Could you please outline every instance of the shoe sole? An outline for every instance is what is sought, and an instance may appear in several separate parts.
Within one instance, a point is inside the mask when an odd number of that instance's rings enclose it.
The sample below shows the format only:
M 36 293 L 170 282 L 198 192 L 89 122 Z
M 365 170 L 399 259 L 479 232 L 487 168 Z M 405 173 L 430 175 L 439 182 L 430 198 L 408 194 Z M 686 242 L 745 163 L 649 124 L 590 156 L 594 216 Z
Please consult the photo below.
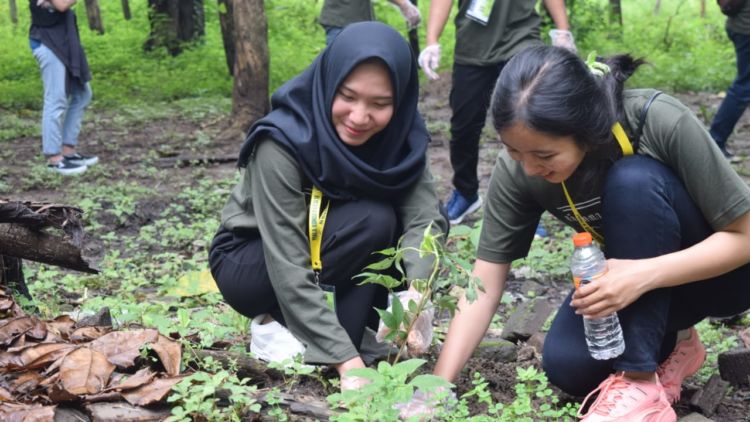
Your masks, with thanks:
M 460 224 L 467 215 L 472 213 L 479 209 L 482 204 L 482 200 L 480 196 L 479 199 L 469 206 L 466 211 L 460 215 L 455 219 L 449 221 L 451 225 L 456 225 Z
M 80 166 L 82 167 L 71 170 L 63 170 L 56 168 L 51 168 L 51 170 L 56 172 L 64 176 L 76 175 L 84 173 L 87 169 L 87 166 Z
M 72 164 L 84 166 L 91 166 L 98 163 L 99 161 L 98 157 L 94 157 L 87 160 L 67 160 Z

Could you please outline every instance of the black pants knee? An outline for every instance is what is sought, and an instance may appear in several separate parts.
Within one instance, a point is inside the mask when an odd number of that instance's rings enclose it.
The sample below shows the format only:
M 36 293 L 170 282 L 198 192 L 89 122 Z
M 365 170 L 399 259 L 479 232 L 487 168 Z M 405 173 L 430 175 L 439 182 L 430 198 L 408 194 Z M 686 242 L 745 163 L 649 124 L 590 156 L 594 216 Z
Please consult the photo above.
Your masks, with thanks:
M 615 359 L 599 362 L 590 357 L 584 338 L 583 319 L 569 306 L 570 294 L 561 306 L 545 341 L 543 357 L 543 365 L 550 381 L 571 394 L 582 395 L 593 389 L 613 371 L 654 371 L 674 348 L 677 331 L 691 326 L 708 316 L 732 315 L 750 308 L 750 263 L 718 277 L 675 287 L 652 290 L 618 312 L 626 345 L 624 353 Z M 714 233 L 678 177 L 665 165 L 643 155 L 620 159 L 608 173 L 602 198 L 603 229 L 607 258 L 636 259 L 654 257 L 681 250 L 696 244 Z
M 335 286 L 336 311 L 339 321 L 356 347 L 360 345 L 365 326 L 376 329 L 379 318 L 373 307 L 385 308 L 387 301 L 387 290 L 381 286 L 373 284 L 356 285 L 361 281 L 351 279 L 378 258 L 371 253 L 396 245 L 398 225 L 395 211 L 390 204 L 369 200 L 352 201 L 332 201 L 324 229 L 321 250 L 323 269 L 320 275 L 320 283 Z M 271 314 L 274 319 L 284 324 L 284 320 L 268 275 L 263 250 L 263 242 L 258 232 L 236 234 L 222 227 L 216 235 L 210 249 L 209 261 L 212 273 L 226 302 L 239 313 L 251 318 L 264 313 Z

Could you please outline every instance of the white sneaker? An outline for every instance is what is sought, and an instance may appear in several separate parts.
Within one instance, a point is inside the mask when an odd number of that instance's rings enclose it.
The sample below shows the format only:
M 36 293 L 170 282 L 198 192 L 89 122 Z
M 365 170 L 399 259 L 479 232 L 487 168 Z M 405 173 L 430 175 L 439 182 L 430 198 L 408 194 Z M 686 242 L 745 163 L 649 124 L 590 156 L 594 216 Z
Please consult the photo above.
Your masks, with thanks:
M 281 362 L 287 359 L 293 360 L 294 356 L 305 353 L 305 346 L 285 327 L 276 321 L 264 324 L 261 323 L 265 318 L 267 314 L 261 314 L 252 319 L 251 326 L 251 334 L 250 351 L 257 357 L 262 360 L 269 362 Z

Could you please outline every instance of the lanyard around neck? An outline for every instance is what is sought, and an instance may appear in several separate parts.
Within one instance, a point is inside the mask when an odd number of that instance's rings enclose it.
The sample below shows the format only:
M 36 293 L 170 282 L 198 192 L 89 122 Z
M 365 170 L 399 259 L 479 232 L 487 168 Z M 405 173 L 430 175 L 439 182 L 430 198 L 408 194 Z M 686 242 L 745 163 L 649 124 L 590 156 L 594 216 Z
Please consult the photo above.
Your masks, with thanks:
M 323 200 L 323 194 L 317 187 L 313 186 L 312 189 L 309 214 L 308 219 L 308 232 L 310 244 L 310 250 L 311 266 L 315 273 L 316 282 L 318 282 L 319 273 L 322 271 L 321 250 L 322 237 L 330 202 L 326 205 L 321 214 L 321 207 Z
M 574 216 L 579 224 L 585 231 L 590 233 L 595 241 L 604 246 L 604 240 L 603 236 L 594 230 L 584 219 L 576 207 L 567 189 L 564 180 L 562 186 L 564 194 Z M 632 146 L 623 128 L 619 122 L 616 122 L 611 129 L 623 153 L 623 156 L 629 156 L 634 154 Z

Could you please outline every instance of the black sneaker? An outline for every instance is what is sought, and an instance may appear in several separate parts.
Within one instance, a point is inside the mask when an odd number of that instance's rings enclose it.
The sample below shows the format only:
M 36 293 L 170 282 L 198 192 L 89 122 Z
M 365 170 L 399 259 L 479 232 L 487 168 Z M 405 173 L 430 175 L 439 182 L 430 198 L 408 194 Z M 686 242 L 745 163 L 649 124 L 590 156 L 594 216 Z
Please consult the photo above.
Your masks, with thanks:
M 90 156 L 82 155 L 78 153 L 75 153 L 70 155 L 65 155 L 64 158 L 66 160 L 71 164 L 87 166 L 91 166 L 99 162 L 98 156 Z
M 62 158 L 58 163 L 54 164 L 51 163 L 47 165 L 48 169 L 53 170 L 63 175 L 73 175 L 82 173 L 87 170 L 87 166 L 73 163 L 66 158 Z

